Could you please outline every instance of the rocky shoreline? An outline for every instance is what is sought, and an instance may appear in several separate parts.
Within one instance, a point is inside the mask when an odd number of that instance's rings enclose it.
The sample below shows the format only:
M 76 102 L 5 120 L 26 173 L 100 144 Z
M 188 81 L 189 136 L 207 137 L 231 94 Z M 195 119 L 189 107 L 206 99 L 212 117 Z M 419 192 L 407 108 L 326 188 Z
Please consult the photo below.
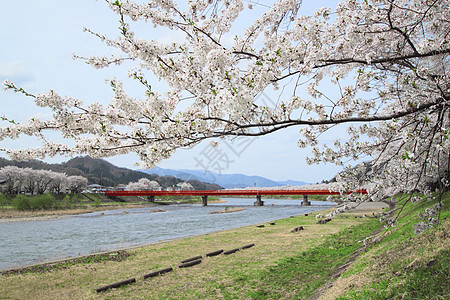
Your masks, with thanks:
M 16 217 L 0 218 L 0 223 L 19 222 L 38 221 L 53 220 L 57 219 L 61 219 L 66 217 L 69 215 L 45 215 L 44 216 L 40 216 L 20 217 Z

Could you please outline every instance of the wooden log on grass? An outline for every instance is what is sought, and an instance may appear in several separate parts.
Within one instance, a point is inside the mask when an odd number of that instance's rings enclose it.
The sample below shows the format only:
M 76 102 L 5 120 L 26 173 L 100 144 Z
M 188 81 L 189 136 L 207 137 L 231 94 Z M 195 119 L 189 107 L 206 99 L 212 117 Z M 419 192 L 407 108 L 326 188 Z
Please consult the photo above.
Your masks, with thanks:
M 223 252 L 224 255 L 228 255 L 236 252 L 240 250 L 240 248 L 236 248 L 234 249 L 233 249 L 226 251 Z
M 178 267 L 180 268 L 184 268 L 196 265 L 201 263 L 203 261 L 200 259 L 198 260 L 196 260 L 184 263 L 179 265 Z
M 181 263 L 186 263 L 192 261 L 197 260 L 202 258 L 202 256 L 194 256 L 196 257 L 189 258 L 181 261 Z
M 252 247 L 256 245 L 253 243 L 251 244 L 245 245 L 240 248 L 243 249 L 247 249 Z
M 158 276 L 172 271 L 173 269 L 174 268 L 171 267 L 167 268 L 152 272 L 145 275 L 142 277 L 145 279 Z
M 207 257 L 217 256 L 218 255 L 224 252 L 223 251 L 222 249 L 220 250 L 214 251 L 206 254 Z
M 97 292 L 100 292 L 105 291 L 111 288 L 117 288 L 124 285 L 130 284 L 136 282 L 136 279 L 134 278 L 130 278 L 132 279 L 129 279 L 115 283 L 101 287 L 101 288 L 96 289 Z

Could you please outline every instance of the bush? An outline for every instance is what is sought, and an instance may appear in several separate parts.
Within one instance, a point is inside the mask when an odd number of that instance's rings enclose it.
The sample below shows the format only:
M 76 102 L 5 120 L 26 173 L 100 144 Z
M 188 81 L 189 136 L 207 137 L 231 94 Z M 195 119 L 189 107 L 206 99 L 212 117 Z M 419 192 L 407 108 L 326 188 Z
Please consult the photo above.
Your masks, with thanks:
M 16 209 L 21 211 L 30 210 L 45 210 L 57 208 L 57 202 L 52 195 L 48 194 L 42 194 L 44 195 L 33 196 L 17 195 L 12 202 L 12 206 Z
M 0 207 L 3 211 L 4 210 L 6 205 L 8 205 L 8 202 L 6 196 L 4 194 L 0 194 Z
M 53 196 L 49 194 L 45 194 L 30 198 L 30 202 L 31 210 L 45 210 L 55 208 L 56 204 L 56 202 Z
M 13 199 L 12 206 L 16 209 L 22 211 L 31 209 L 30 199 L 27 197 L 23 195 L 18 195 Z
M 64 195 L 66 196 L 58 203 L 58 208 L 63 209 L 73 209 L 77 207 L 77 204 L 76 204 L 74 199 L 68 195 Z

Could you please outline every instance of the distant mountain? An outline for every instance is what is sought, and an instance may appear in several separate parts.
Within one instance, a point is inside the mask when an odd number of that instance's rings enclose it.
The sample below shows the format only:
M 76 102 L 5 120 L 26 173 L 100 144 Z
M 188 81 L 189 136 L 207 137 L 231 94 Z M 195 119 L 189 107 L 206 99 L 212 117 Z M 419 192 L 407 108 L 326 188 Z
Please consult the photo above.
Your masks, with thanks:
M 192 173 L 189 172 L 189 170 L 178 170 L 165 169 L 158 167 L 154 167 L 154 168 L 147 170 L 138 170 L 147 174 L 155 174 L 161 176 L 172 176 L 180 179 L 187 180 L 195 179 L 196 180 L 201 180 L 201 176 L 197 176 Z
M 185 180 L 191 180 L 193 179 L 217 184 L 225 188 L 234 188 L 257 187 L 271 187 L 289 185 L 294 186 L 308 184 L 301 181 L 295 181 L 291 180 L 278 182 L 259 176 L 249 176 L 241 174 L 221 174 L 211 171 L 189 170 L 185 169 L 177 170 L 165 169 L 156 167 L 151 169 L 141 171 L 148 174 L 155 174 L 161 176 L 173 176 Z
M 87 178 L 89 184 L 100 184 L 106 186 L 116 186 L 120 184 L 127 184 L 130 182 L 135 182 L 142 178 L 146 178 L 157 181 L 163 187 L 171 187 L 182 181 L 186 181 L 186 179 L 180 179 L 173 176 L 164 176 L 147 174 L 125 168 L 118 167 L 102 159 L 94 159 L 88 156 L 72 158 L 68 161 L 60 164 L 49 164 L 38 160 L 22 161 L 12 161 L 4 158 L 0 158 L 0 168 L 9 165 L 16 166 L 22 168 L 26 168 L 50 170 L 56 172 L 65 173 L 69 176 L 76 175 L 82 176 Z M 211 190 L 222 189 L 220 185 L 203 182 L 192 178 L 188 181 L 196 190 Z
M 307 184 L 310 184 L 302 181 L 289 180 L 285 180 L 287 181 L 276 181 L 279 183 L 284 186 L 288 186 L 286 185 L 293 186 L 299 186 Z

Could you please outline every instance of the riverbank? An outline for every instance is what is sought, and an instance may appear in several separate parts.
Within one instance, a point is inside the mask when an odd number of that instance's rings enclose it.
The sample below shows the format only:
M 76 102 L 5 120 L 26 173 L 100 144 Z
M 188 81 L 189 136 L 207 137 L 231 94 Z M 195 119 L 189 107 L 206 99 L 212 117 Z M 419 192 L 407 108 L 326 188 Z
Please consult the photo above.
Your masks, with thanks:
M 424 299 L 447 299 L 450 294 L 448 286 L 449 275 L 450 227 L 448 206 L 450 198 L 447 194 L 441 216 L 442 224 L 438 229 L 430 230 L 419 236 L 414 235 L 412 225 L 418 222 L 417 213 L 433 204 L 426 201 L 413 205 L 401 206 L 402 210 L 397 226 L 387 231 L 383 231 L 377 218 L 371 216 L 380 210 L 374 207 L 378 204 L 367 204 L 346 212 L 321 225 L 315 219 L 315 213 L 296 216 L 280 220 L 135 248 L 103 254 L 103 256 L 86 256 L 76 260 L 67 260 L 60 263 L 0 276 L 0 298 L 13 299 L 213 299 L 221 298 L 236 299 L 399 299 L 407 298 Z M 98 293 L 95 289 L 128 279 L 135 279 L 134 283 Z M 186 269 L 178 267 L 181 261 L 195 256 L 202 256 L 202 262 Z M 227 255 L 222 254 L 207 257 L 205 253 L 236 248 L 240 250 Z M 171 272 L 159 276 L 143 278 L 152 272 L 173 267 Z M 382 239 L 364 246 L 363 240 L 378 233 Z M 242 246 L 255 244 L 248 248 Z
M 46 220 L 57 219 L 62 218 L 66 216 L 72 215 L 76 215 L 100 211 L 104 211 L 122 209 L 126 209 L 142 207 L 152 207 L 155 205 L 134 203 L 126 204 L 119 203 L 117 204 L 104 205 L 96 206 L 92 206 L 81 208 L 70 209 L 52 210 L 26 211 L 20 211 L 13 209 L 9 209 L 0 211 L 0 223 L 11 222 L 31 221 Z
M 86 261 L 73 264 L 68 261 L 59 269 L 44 270 L 22 274 L 0 275 L 0 295 L 7 298 L 22 299 L 67 299 L 71 298 L 84 299 L 102 299 L 106 296 L 111 298 L 156 299 L 179 298 L 201 298 L 212 299 L 252 288 L 248 285 L 242 286 L 238 283 L 248 276 L 269 268 L 280 260 L 318 245 L 331 235 L 351 226 L 361 224 L 374 219 L 363 218 L 354 211 L 354 215 L 337 218 L 326 224 L 317 224 L 313 214 L 297 216 L 272 222 L 229 230 L 126 250 L 128 256 L 123 261 L 108 261 L 92 262 Z M 184 259 L 218 250 L 229 250 L 253 243 L 256 245 L 252 248 L 239 251 L 231 255 L 221 255 L 205 258 L 200 265 L 190 268 L 180 269 L 176 267 Z M 137 278 L 137 284 L 99 294 L 94 291 L 101 286 L 129 278 Z M 167 267 L 174 267 L 174 271 L 169 274 L 148 280 L 143 279 L 144 274 Z M 303 231 L 291 232 L 302 225 Z
M 50 220 L 63 218 L 67 216 L 74 215 L 85 214 L 94 212 L 116 210 L 122 209 L 127 210 L 125 209 L 152 207 L 159 207 L 167 205 L 174 205 L 181 204 L 174 201 L 172 203 L 168 202 L 163 202 L 163 204 L 146 202 L 132 203 L 121 202 L 87 206 L 70 209 L 48 210 L 26 211 L 21 211 L 10 208 L 0 210 L 0 223 L 12 222 L 31 221 Z M 211 200 L 209 204 L 216 203 L 224 203 L 227 201 L 217 200 Z M 201 200 L 196 203 L 201 205 Z

